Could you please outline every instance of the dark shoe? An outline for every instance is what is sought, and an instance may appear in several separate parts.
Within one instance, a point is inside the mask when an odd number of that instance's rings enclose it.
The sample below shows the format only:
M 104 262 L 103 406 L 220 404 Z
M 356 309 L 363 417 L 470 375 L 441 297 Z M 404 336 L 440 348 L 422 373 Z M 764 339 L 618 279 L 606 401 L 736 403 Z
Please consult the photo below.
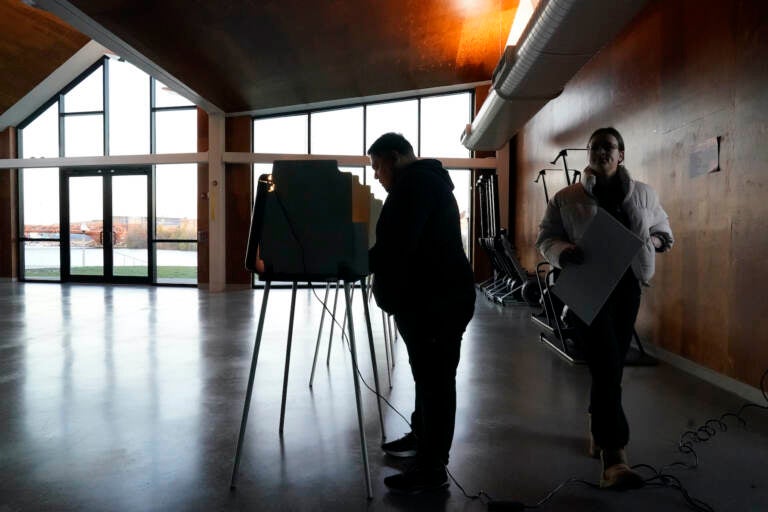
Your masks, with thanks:
M 631 469 L 628 464 L 624 450 L 611 451 L 603 450 L 601 456 L 603 464 L 603 468 L 600 481 L 600 488 L 619 490 L 635 489 L 643 487 L 645 483 L 641 475 Z
M 383 480 L 390 492 L 405 494 L 415 494 L 427 491 L 440 489 L 448 486 L 447 474 L 444 465 L 428 467 L 416 465 L 402 473 L 387 477 Z
M 382 448 L 385 453 L 391 456 L 404 458 L 417 456 L 417 438 L 411 431 L 403 437 L 397 440 L 382 444 Z
M 595 443 L 594 438 L 591 432 L 592 419 L 591 414 L 588 414 L 588 422 L 589 442 L 588 455 L 592 458 L 597 459 L 601 459 L 601 453 L 602 451 L 600 447 Z

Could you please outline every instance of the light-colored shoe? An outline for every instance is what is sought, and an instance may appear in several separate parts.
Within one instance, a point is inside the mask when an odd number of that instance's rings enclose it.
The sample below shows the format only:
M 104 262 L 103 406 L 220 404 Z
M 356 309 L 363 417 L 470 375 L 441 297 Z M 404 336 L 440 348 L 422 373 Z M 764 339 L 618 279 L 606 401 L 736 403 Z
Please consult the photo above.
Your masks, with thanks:
M 601 454 L 602 464 L 602 470 L 600 482 L 600 488 L 619 490 L 636 489 L 644 486 L 644 481 L 641 475 L 631 469 L 628 464 L 624 450 L 608 451 L 603 450 Z

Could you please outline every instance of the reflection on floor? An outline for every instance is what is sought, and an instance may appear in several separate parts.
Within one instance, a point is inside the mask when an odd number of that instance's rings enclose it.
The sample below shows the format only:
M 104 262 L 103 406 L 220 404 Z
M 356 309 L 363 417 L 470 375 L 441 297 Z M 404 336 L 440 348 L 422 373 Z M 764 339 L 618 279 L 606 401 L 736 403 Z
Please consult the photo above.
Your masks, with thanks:
M 335 328 L 329 367 L 324 364 L 329 331 L 326 323 L 313 390 L 308 385 L 321 308 L 315 295 L 299 289 L 284 436 L 278 434 L 290 290 L 272 290 L 236 492 L 230 492 L 229 481 L 262 292 L 249 290 L 217 294 L 190 289 L 3 283 L 0 287 L 0 512 L 28 511 L 411 510 L 486 510 L 484 502 L 466 499 L 454 483 L 447 491 L 414 497 L 388 495 L 381 480 L 401 467 L 380 452 L 381 433 L 374 395 L 364 389 L 363 407 L 375 498 L 367 502 L 349 355 Z M 570 476 L 597 481 L 599 464 L 586 456 L 586 402 L 589 380 L 585 368 L 566 364 L 540 343 L 524 308 L 499 308 L 478 297 L 477 312 L 465 336 L 458 378 L 458 418 L 450 471 L 469 494 L 482 490 L 494 497 L 535 503 Z M 675 449 L 682 432 L 740 406 L 743 400 L 666 365 L 626 369 L 625 400 L 632 430 L 629 461 L 660 466 L 686 458 Z M 748 412 L 748 428 L 732 426 L 697 448 L 700 465 L 696 470 L 671 469 L 692 495 L 723 511 L 768 511 L 768 411 Z M 540 510 L 585 511 L 689 510 L 679 492 L 669 488 L 647 488 L 629 493 L 599 491 L 574 483 L 561 490 Z M 380 315 L 374 307 L 373 324 L 380 378 L 390 403 L 408 416 L 414 393 L 403 342 L 395 342 L 395 366 L 389 391 Z M 357 299 L 354 315 L 358 325 L 358 350 L 362 376 L 372 385 L 372 372 Z M 385 430 L 390 440 L 409 430 L 400 416 L 385 409 Z

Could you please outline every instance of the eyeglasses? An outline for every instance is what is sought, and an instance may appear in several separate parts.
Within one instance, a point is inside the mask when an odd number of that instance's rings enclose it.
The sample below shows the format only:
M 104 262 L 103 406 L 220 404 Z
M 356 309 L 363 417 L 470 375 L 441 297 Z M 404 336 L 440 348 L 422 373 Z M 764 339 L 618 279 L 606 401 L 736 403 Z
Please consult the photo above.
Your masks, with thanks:
M 599 152 L 601 149 L 608 153 L 618 149 L 617 145 L 607 142 L 603 143 L 596 143 L 588 145 L 586 149 L 592 152 Z

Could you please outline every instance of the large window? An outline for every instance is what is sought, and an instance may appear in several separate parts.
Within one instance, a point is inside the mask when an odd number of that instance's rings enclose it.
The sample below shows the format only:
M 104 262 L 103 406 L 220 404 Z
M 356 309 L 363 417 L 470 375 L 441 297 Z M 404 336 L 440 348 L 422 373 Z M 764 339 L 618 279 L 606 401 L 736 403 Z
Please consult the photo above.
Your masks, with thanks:
M 42 168 L 40 169 L 22 169 L 20 184 L 21 207 L 19 215 L 22 220 L 22 233 L 20 247 L 21 262 L 23 261 L 22 275 L 28 278 L 44 280 L 60 280 L 60 222 L 59 199 L 59 168 Z M 24 143 L 20 145 L 19 154 L 24 158 L 52 158 L 60 156 L 59 147 L 59 104 L 54 102 L 28 123 L 22 132 Z
M 373 104 L 366 107 L 366 150 L 375 139 L 383 133 L 392 132 L 400 133 L 414 145 L 414 149 L 418 152 L 419 130 L 419 99 Z
M 420 119 L 420 131 L 419 150 L 421 155 L 427 157 L 451 157 L 466 158 L 470 156 L 470 152 L 460 143 L 460 135 L 465 126 L 471 121 L 470 114 L 471 103 L 466 96 L 454 94 L 424 98 L 421 100 Z M 455 187 L 454 192 L 459 208 L 462 237 L 466 255 L 470 255 L 471 175 L 470 170 L 449 170 L 450 175 Z
M 253 152 L 258 153 L 287 154 L 307 154 L 309 150 L 308 115 L 302 114 L 258 119 L 254 121 L 253 130 Z M 271 164 L 255 164 L 254 171 L 256 179 L 263 174 L 269 174 L 272 168 Z
M 105 242 L 111 246 L 113 276 L 138 275 L 153 283 L 197 284 L 197 165 L 159 165 L 151 168 L 150 179 L 128 176 L 102 179 L 94 175 L 94 168 L 81 170 L 92 178 L 78 180 L 79 169 L 22 169 L 20 173 L 21 277 L 26 280 L 60 280 L 63 276 L 93 274 L 92 266 L 83 261 L 83 254 L 98 253 Z M 121 155 L 139 155 L 153 153 L 188 153 L 197 151 L 197 112 L 193 104 L 131 64 L 115 58 L 104 58 L 81 75 L 19 126 L 19 153 L 22 158 Z M 98 190 L 89 196 L 94 212 L 81 213 L 83 202 L 75 194 L 81 181 L 94 182 Z M 102 197 L 114 215 L 106 221 L 93 198 Z M 100 173 L 104 176 L 121 170 L 104 168 Z M 62 218 L 79 224 L 62 227 Z M 105 235 L 105 222 L 111 226 L 111 235 Z M 70 254 L 63 254 L 68 245 Z
M 122 61 L 111 60 L 109 67 L 109 91 L 109 155 L 131 155 L 148 154 L 150 150 L 150 89 L 148 85 L 148 78 L 146 74 L 132 65 Z
M 363 106 L 343 109 L 319 112 L 311 114 L 311 142 L 310 149 L 312 154 L 345 155 L 360 155 L 363 150 L 364 143 L 362 130 L 364 110 Z
M 21 173 L 23 177 L 21 193 L 23 200 L 20 214 L 23 219 L 22 245 L 20 249 L 21 258 L 24 262 L 23 275 L 29 279 L 60 280 L 60 222 L 59 199 L 59 168 L 43 168 L 41 169 L 22 169 Z
M 197 215 L 196 182 L 178 179 L 179 176 L 190 174 L 194 175 L 196 171 L 196 164 L 156 165 L 155 176 L 156 213 L 155 218 L 155 243 L 157 259 L 157 281 L 162 283 L 181 282 L 192 284 L 197 283 Z
M 104 121 L 105 117 L 104 102 L 104 66 L 101 66 L 87 75 L 80 81 L 73 84 L 69 90 L 60 95 L 59 101 L 60 123 L 63 122 L 63 132 L 64 146 L 62 156 L 70 157 L 85 156 L 101 156 L 106 154 L 104 144 Z
M 417 156 L 440 158 L 468 158 L 472 154 L 460 144 L 461 131 L 471 119 L 472 93 L 458 93 L 360 105 L 351 107 L 266 118 L 254 119 L 254 152 L 276 154 L 365 155 L 368 147 L 381 135 L 387 132 L 401 133 L 414 147 Z M 455 187 L 454 192 L 459 207 L 462 236 L 466 253 L 470 255 L 471 174 L 470 170 L 449 170 L 450 175 Z M 375 197 L 384 200 L 387 193 L 374 177 L 372 167 L 340 167 L 340 171 L 354 173 L 362 183 L 369 185 Z M 271 164 L 255 164 L 254 178 L 271 171 Z

